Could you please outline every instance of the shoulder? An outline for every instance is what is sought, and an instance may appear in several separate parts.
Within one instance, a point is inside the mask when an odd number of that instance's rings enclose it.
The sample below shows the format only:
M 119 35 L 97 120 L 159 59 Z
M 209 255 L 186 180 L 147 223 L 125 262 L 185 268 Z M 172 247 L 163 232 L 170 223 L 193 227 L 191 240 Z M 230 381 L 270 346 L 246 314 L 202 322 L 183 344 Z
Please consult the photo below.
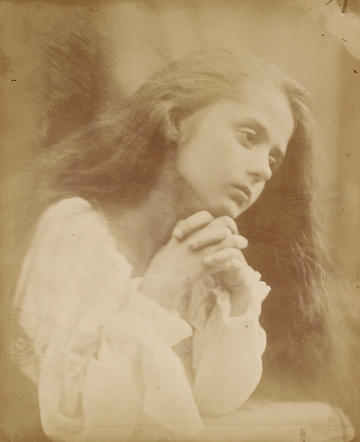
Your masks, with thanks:
M 68 198 L 60 201 L 47 208 L 40 218 L 22 267 L 15 294 L 13 307 L 46 315 L 61 323 L 75 324 L 80 317 L 92 324 L 101 324 L 100 318 L 104 312 L 113 312 L 127 299 L 129 285 L 131 281 L 132 267 L 121 252 L 117 249 L 115 239 L 108 228 L 105 216 L 88 202 L 81 198 Z
M 69 262 L 81 256 L 83 262 L 87 262 L 94 259 L 98 264 L 101 260 L 105 262 L 111 261 L 118 266 L 131 267 L 125 258 L 117 248 L 116 241 L 110 230 L 105 217 L 100 211 L 95 209 L 89 202 L 82 198 L 78 197 L 73 198 L 63 199 L 48 207 L 41 216 L 35 231 L 32 244 L 33 252 L 37 249 L 48 255 L 52 262 L 69 257 Z
M 79 197 L 74 197 L 61 200 L 50 206 L 45 210 L 39 219 L 35 232 L 35 239 L 40 239 L 45 237 L 49 240 L 50 238 L 63 240 L 70 239 L 72 243 L 83 240 L 87 242 L 103 242 L 115 248 L 115 239 L 110 230 L 105 217 L 101 212 L 93 207 L 89 201 Z
M 105 229 L 106 227 L 106 223 L 104 217 L 97 211 L 96 211 L 88 201 L 79 197 L 73 197 L 58 201 L 47 208 L 40 217 L 37 228 L 37 232 L 40 233 L 60 225 L 63 229 L 70 226 L 74 228 L 84 228 L 88 225 L 94 228 Z

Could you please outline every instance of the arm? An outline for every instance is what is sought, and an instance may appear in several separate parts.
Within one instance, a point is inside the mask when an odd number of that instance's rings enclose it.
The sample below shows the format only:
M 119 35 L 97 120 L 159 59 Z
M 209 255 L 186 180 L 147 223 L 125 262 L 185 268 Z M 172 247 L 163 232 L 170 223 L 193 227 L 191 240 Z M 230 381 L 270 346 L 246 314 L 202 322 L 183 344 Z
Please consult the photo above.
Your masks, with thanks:
M 195 232 L 187 231 L 186 241 L 193 250 L 203 251 L 207 273 L 216 275 L 208 280 L 216 281 L 215 287 L 199 285 L 202 295 L 193 290 L 190 306 L 189 317 L 196 330 L 193 342 L 193 366 L 195 373 L 194 392 L 201 414 L 218 415 L 229 413 L 240 407 L 254 390 L 260 379 L 262 371 L 261 357 L 265 347 L 265 334 L 258 321 L 260 314 L 261 302 L 271 289 L 264 283 L 260 281 L 260 274 L 248 266 L 241 250 L 247 246 L 247 241 L 239 235 L 233 221 L 223 216 L 211 222 L 209 226 Z M 210 298 L 215 299 L 215 306 L 207 321 Z M 226 227 L 227 234 L 222 239 L 216 233 L 220 227 Z
M 13 352 L 20 369 L 37 384 L 42 425 L 47 436 L 58 440 L 73 441 L 126 440 L 131 436 L 139 414 L 144 411 L 160 424 L 169 419 L 163 404 L 169 402 L 169 396 L 175 398 L 177 406 L 170 410 L 187 421 L 198 425 L 201 421 L 180 363 L 170 348 L 190 333 L 188 325 L 182 320 L 139 292 L 135 281 L 131 279 L 131 267 L 116 249 L 114 241 L 102 219 L 85 201 L 76 198 L 62 201 L 46 212 L 41 219 L 23 267 L 17 290 L 14 308 L 17 314 L 16 336 L 14 340 Z M 169 390 L 169 371 L 174 374 L 177 385 L 174 391 Z
M 195 371 L 194 394 L 200 410 L 203 415 L 219 415 L 231 413 L 240 407 L 249 397 L 256 387 L 260 380 L 262 372 L 262 362 L 261 357 L 265 349 L 266 341 L 265 333 L 258 321 L 261 308 L 261 303 L 270 289 L 266 284 L 255 279 L 249 289 L 250 301 L 246 310 L 236 316 L 232 316 L 231 296 L 228 290 L 221 288 L 211 289 L 212 294 L 216 299 L 216 304 L 207 321 L 203 327 L 199 327 L 194 336 L 193 358 Z

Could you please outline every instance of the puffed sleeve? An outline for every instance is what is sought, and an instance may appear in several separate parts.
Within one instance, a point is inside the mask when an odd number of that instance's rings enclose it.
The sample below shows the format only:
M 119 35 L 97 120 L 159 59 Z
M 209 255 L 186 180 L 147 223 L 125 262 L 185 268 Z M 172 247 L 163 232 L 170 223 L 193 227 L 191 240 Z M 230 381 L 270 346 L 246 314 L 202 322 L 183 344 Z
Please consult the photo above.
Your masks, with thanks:
M 57 440 L 72 441 L 117 441 L 131 438 L 141 415 L 147 415 L 153 423 L 166 427 L 170 431 L 178 431 L 181 422 L 188 431 L 184 438 L 200 430 L 201 420 L 180 360 L 172 350 L 172 346 L 191 334 L 191 327 L 181 318 L 163 308 L 137 290 L 137 281 L 131 277 L 132 267 L 119 251 L 103 217 L 81 198 L 71 198 L 60 202 L 49 208 L 40 219 L 22 269 L 16 292 L 14 305 L 15 321 L 12 355 L 20 368 L 37 386 L 42 426 L 46 435 Z
M 250 302 L 245 312 L 239 316 L 231 316 L 231 296 L 225 289 L 214 286 L 210 289 L 210 295 L 204 297 L 198 308 L 193 309 L 191 321 L 196 331 L 193 340 L 193 365 L 195 376 L 193 390 L 201 414 L 213 416 L 227 414 L 235 411 L 246 401 L 259 383 L 262 373 L 262 357 L 266 344 L 266 335 L 259 322 L 262 301 L 270 291 L 270 287 L 260 280 L 260 275 L 249 268 L 250 281 L 249 288 L 249 294 Z M 199 299 L 206 290 L 209 292 L 209 288 L 203 285 L 196 288 L 200 293 L 192 299 Z M 208 316 L 205 309 L 209 310 L 209 305 L 203 308 L 209 301 L 209 296 L 213 298 L 213 306 Z

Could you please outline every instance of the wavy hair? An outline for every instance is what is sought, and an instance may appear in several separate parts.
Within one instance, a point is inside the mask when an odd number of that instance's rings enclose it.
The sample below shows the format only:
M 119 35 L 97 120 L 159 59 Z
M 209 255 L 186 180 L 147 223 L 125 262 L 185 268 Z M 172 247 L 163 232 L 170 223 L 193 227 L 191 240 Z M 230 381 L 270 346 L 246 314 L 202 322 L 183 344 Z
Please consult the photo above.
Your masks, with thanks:
M 195 53 L 172 63 L 156 74 L 137 91 L 107 115 L 100 118 L 71 137 L 51 147 L 44 149 L 36 159 L 31 174 L 35 179 L 36 191 L 30 201 L 33 215 L 28 211 L 29 224 L 48 205 L 62 198 L 79 195 L 100 208 L 110 203 L 136 205 L 145 199 L 165 165 L 169 149 L 176 149 L 174 129 L 176 122 L 199 109 L 224 98 L 241 99 L 242 82 L 247 79 L 257 79 L 263 82 L 265 88 L 270 82 L 286 95 L 293 113 L 295 128 L 289 144 L 284 164 L 268 184 L 263 194 L 254 206 L 238 219 L 241 233 L 249 239 L 250 246 L 246 252 L 250 264 L 261 272 L 264 278 L 272 287 L 272 293 L 265 302 L 261 319 L 268 336 L 268 347 L 264 356 L 264 377 L 258 392 L 280 393 L 271 386 L 287 384 L 286 394 L 297 395 L 299 390 L 327 398 L 327 385 L 339 375 L 342 383 L 339 390 L 343 390 L 348 368 L 346 364 L 341 368 L 343 374 L 339 374 L 340 362 L 346 359 L 346 347 L 339 342 L 345 337 L 346 329 L 338 336 L 341 313 L 334 301 L 338 296 L 326 252 L 322 244 L 314 170 L 314 154 L 317 145 L 310 97 L 304 88 L 271 65 L 252 57 L 239 57 L 227 50 L 208 50 Z M 338 389 L 334 389 L 335 400 L 339 401 Z
M 308 109 L 308 96 L 304 88 L 283 74 L 275 67 L 253 57 L 236 57 L 233 53 L 223 50 L 208 50 L 198 52 L 174 62 L 156 74 L 120 106 L 68 139 L 46 150 L 37 160 L 37 167 L 43 180 L 39 187 L 61 195 L 77 194 L 96 201 L 101 204 L 107 201 L 135 204 L 146 198 L 148 191 L 156 180 L 165 161 L 168 151 L 174 147 L 175 127 L 177 122 L 199 109 L 224 98 L 233 99 L 241 99 L 241 84 L 246 79 L 257 79 L 273 83 L 286 94 L 293 112 L 296 128 L 291 143 L 295 144 L 299 135 L 308 142 L 308 126 L 311 122 L 311 115 Z

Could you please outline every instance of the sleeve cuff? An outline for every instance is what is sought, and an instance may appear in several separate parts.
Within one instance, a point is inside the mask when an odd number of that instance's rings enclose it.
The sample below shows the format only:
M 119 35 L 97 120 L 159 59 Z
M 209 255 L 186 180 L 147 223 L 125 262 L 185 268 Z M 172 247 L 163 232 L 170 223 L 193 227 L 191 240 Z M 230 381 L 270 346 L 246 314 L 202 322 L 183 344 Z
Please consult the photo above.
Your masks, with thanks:
M 211 291 L 216 298 L 218 309 L 222 312 L 222 316 L 227 317 L 231 317 L 233 319 L 240 318 L 253 319 L 257 320 L 260 316 L 261 312 L 261 306 L 263 301 L 267 296 L 271 290 L 271 287 L 261 280 L 261 274 L 248 266 L 244 273 L 244 280 L 241 289 L 249 300 L 248 305 L 243 313 L 231 315 L 232 306 L 231 303 L 232 298 L 237 296 L 236 294 L 232 294 L 227 288 L 219 286 L 215 287 Z

